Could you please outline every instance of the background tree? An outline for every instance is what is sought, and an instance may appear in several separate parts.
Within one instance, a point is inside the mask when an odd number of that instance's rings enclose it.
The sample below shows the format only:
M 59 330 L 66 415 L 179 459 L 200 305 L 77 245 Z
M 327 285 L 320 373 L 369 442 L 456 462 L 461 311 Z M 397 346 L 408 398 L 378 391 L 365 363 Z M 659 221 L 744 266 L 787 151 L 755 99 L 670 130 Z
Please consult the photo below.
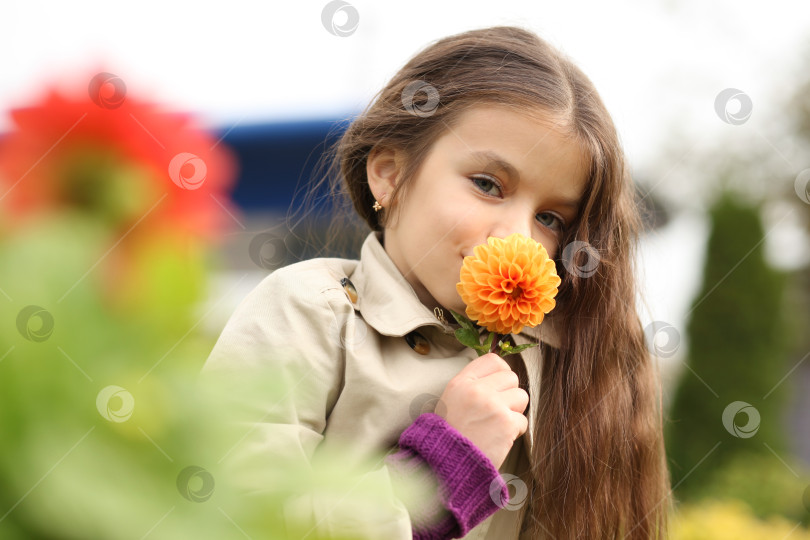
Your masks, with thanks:
M 778 383 L 785 373 L 787 333 L 783 319 L 783 296 L 785 288 L 785 276 L 768 265 L 764 255 L 763 240 L 764 234 L 758 206 L 723 188 L 709 211 L 711 227 L 703 273 L 703 284 L 693 304 L 687 328 L 690 343 L 686 369 L 675 392 L 667 426 L 668 457 L 677 497 L 682 500 L 698 495 L 715 469 L 742 453 L 785 453 L 786 443 L 783 433 L 782 415 L 787 385 Z M 736 401 L 752 405 L 733 416 L 733 423 L 723 422 L 724 411 Z

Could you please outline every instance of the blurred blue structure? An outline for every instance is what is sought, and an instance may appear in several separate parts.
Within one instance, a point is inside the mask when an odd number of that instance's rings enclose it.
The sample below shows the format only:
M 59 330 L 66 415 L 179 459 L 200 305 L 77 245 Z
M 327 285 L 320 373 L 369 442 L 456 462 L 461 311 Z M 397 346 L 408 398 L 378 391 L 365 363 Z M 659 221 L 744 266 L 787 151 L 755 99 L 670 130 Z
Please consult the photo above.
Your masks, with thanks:
M 315 120 L 259 124 L 222 129 L 217 133 L 227 145 L 236 153 L 239 163 L 238 180 L 232 196 L 235 203 L 246 212 L 286 212 L 292 201 L 301 201 L 301 195 L 313 179 L 313 175 L 321 157 L 340 137 L 351 122 L 345 119 L 323 119 Z

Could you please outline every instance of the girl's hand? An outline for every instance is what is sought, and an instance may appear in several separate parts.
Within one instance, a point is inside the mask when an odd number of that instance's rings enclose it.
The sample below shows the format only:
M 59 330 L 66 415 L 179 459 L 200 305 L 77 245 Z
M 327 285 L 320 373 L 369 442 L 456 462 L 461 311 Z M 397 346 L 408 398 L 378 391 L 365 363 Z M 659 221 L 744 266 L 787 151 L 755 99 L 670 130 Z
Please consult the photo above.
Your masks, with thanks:
M 436 413 L 444 418 L 449 424 L 475 444 L 492 462 L 497 469 L 501 466 L 516 439 L 528 429 L 528 420 L 523 414 L 529 402 L 528 393 L 519 387 L 518 377 L 504 360 L 493 353 L 488 353 L 472 361 L 459 372 L 447 385 L 436 408 Z

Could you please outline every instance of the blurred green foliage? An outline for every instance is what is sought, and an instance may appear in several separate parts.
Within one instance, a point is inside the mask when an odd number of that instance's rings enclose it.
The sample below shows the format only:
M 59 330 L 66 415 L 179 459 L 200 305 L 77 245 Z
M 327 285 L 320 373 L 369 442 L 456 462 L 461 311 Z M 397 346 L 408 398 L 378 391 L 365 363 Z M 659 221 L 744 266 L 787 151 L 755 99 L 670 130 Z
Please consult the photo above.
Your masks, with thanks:
M 739 453 L 721 467 L 712 471 L 707 483 L 702 486 L 696 497 L 702 503 L 706 500 L 738 500 L 746 504 L 750 509 L 751 514 L 761 519 L 768 519 L 779 514 L 795 523 L 810 525 L 810 510 L 805 505 L 803 498 L 810 484 L 810 470 L 802 462 L 787 455 L 784 463 L 771 454 L 767 455 L 756 453 L 751 454 Z
M 319 468 L 306 464 L 259 472 L 268 479 L 267 491 L 258 496 L 246 496 L 229 478 L 223 459 L 244 436 L 246 428 L 233 421 L 234 410 L 224 388 L 199 384 L 198 373 L 214 342 L 194 330 L 199 322 L 198 305 L 206 290 L 205 248 L 183 249 L 161 237 L 115 258 L 116 238 L 101 220 L 65 210 L 19 227 L 0 230 L 0 409 L 0 540 L 67 539 L 288 538 L 281 510 L 287 500 L 310 493 L 331 493 L 361 501 L 367 512 L 375 511 L 376 492 L 346 493 L 354 478 L 334 460 Z M 270 376 L 242 389 L 245 399 L 251 392 L 280 393 L 285 390 Z M 289 525 L 311 539 L 322 538 L 309 522 Z
M 764 255 L 764 233 L 757 205 L 746 202 L 729 191 L 722 191 L 710 209 L 711 230 L 707 245 L 702 287 L 695 299 L 688 324 L 689 350 L 686 369 L 675 391 L 667 425 L 666 442 L 673 484 L 678 500 L 691 501 L 709 484 L 714 473 L 739 455 L 758 454 L 782 467 L 777 455 L 788 460 L 783 420 L 786 397 L 790 390 L 790 380 L 782 380 L 788 371 L 787 360 L 792 331 L 784 314 L 785 275 L 767 265 Z M 727 412 L 727 426 L 723 420 L 724 411 L 735 402 L 749 403 L 753 418 L 742 412 Z M 753 419 L 752 433 L 732 433 L 746 424 Z M 731 496 L 736 486 L 726 485 Z

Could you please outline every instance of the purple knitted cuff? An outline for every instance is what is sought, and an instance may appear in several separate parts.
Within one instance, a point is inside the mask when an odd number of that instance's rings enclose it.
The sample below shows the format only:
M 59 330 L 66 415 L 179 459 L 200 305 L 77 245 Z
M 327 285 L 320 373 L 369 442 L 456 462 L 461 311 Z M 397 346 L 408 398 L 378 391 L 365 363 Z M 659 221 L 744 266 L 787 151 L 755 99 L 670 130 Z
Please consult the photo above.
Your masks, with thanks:
M 451 426 L 440 416 L 433 413 L 423 413 L 401 434 L 399 441 L 400 450 L 385 459 L 399 474 L 411 476 L 428 466 L 438 481 L 438 504 L 429 504 L 418 509 L 409 509 L 415 540 L 434 540 L 463 537 L 474 527 L 510 501 L 508 487 L 491 461 L 468 439 Z M 501 507 L 496 503 L 496 499 L 501 502 Z
M 391 454 L 384 459 L 391 475 L 420 486 L 425 494 L 421 499 L 414 501 L 409 501 L 408 509 L 414 540 L 442 540 L 457 536 L 459 529 L 455 518 L 444 506 L 439 494 L 439 481 L 425 460 L 418 454 L 409 449 L 400 449 L 395 453 Z

